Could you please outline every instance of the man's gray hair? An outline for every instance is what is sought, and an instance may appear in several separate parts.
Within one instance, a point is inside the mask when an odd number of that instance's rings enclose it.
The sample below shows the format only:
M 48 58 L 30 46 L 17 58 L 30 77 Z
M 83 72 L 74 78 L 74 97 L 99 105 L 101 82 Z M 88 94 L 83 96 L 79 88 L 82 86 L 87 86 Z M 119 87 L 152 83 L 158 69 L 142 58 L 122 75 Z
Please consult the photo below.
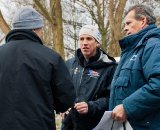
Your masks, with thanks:
M 146 17 L 147 21 L 147 24 L 155 24 L 156 22 L 156 17 L 155 17 L 152 9 L 147 6 L 141 4 L 139 5 L 135 5 L 131 7 L 125 12 L 125 17 L 129 12 L 134 10 L 135 12 L 135 18 L 136 20 L 140 20 L 141 18 Z

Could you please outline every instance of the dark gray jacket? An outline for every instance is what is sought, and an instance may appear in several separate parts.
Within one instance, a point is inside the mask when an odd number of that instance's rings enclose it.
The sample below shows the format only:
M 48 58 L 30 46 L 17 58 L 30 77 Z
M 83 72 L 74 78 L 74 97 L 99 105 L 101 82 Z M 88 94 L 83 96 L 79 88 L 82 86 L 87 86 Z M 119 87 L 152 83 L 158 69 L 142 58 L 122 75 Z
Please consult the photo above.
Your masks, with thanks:
M 54 109 L 58 112 L 63 112 L 73 105 L 75 97 L 74 89 L 72 83 L 68 70 L 64 62 L 60 56 L 52 50 L 44 46 L 38 36 L 32 32 L 28 30 L 14 30 L 9 33 L 6 38 L 7 43 L 0 47 L 0 130 L 55 130 L 54 115 Z

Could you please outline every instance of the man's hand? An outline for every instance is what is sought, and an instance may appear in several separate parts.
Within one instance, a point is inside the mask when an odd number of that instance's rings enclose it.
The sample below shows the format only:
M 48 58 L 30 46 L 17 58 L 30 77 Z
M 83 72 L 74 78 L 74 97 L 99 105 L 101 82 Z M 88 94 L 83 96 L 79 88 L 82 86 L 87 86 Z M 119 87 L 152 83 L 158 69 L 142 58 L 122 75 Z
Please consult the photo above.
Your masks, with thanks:
M 70 107 L 66 112 L 62 113 L 60 113 L 60 115 L 63 121 L 63 119 L 64 119 L 66 115 L 68 115 L 71 109 Z
M 84 114 L 88 113 L 88 104 L 85 102 L 78 102 L 80 103 L 76 103 L 74 107 L 80 114 Z
M 119 121 L 122 122 L 126 121 L 127 117 L 125 111 L 123 107 L 123 104 L 121 104 L 117 106 L 113 109 L 112 114 L 113 115 L 111 115 L 113 120 Z

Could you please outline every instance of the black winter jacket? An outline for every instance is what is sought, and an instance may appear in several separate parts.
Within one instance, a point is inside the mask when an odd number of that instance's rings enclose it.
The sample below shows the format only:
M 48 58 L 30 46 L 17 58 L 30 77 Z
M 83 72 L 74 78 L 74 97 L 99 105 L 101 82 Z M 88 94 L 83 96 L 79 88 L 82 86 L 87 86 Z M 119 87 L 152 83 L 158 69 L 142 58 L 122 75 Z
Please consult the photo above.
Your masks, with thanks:
M 60 56 L 56 53 L 43 45 L 39 37 L 34 33 L 28 30 L 13 30 L 7 35 L 6 40 L 7 43 L 0 47 L 0 130 L 55 130 L 54 115 L 54 109 L 58 112 L 63 112 L 67 110 L 73 104 L 75 97 L 74 90 L 68 70 L 64 62 Z
M 110 84 L 112 80 L 113 75 L 117 65 L 114 59 L 106 54 L 106 53 L 99 49 L 97 49 L 97 51 L 96 55 L 90 58 L 88 62 L 89 63 L 86 63 L 84 57 L 81 52 L 78 48 L 76 55 L 76 57 L 71 59 L 67 61 L 67 65 L 70 71 L 71 75 L 75 88 L 77 97 L 76 102 L 86 101 L 88 104 L 89 109 L 88 114 L 79 115 L 81 114 L 75 113 L 73 117 L 72 121 L 75 126 L 74 125 L 74 130 L 91 130 L 97 125 L 101 118 L 105 110 L 108 110 L 109 102 L 108 104 L 110 89 Z

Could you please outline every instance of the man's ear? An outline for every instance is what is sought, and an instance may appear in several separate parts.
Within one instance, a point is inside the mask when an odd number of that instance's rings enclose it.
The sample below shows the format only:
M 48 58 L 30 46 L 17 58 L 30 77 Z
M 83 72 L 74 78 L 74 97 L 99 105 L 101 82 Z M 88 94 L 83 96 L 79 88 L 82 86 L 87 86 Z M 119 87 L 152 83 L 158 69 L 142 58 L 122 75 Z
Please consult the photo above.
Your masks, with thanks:
M 36 29 L 32 29 L 32 31 L 36 33 Z
M 148 25 L 147 22 L 147 18 L 146 17 L 142 17 L 141 20 L 142 24 L 141 22 L 142 28 L 142 29 L 146 27 Z
M 100 47 L 100 43 L 97 42 L 97 47 Z

